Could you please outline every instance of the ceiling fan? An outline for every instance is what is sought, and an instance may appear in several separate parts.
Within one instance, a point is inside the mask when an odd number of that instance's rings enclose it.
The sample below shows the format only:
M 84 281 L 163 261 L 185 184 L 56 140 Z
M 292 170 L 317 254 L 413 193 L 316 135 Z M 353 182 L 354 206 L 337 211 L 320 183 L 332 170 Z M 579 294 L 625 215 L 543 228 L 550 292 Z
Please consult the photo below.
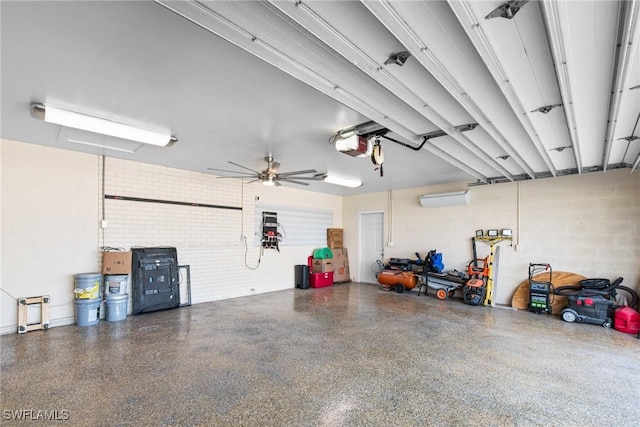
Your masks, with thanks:
M 227 162 L 238 167 L 252 172 L 252 174 L 242 171 L 237 171 L 211 168 L 207 168 L 208 170 L 232 173 L 241 174 L 233 176 L 221 176 L 217 178 L 229 178 L 252 179 L 249 183 L 260 181 L 266 185 L 271 185 L 280 186 L 282 181 L 295 184 L 308 186 L 310 184 L 302 181 L 323 181 L 327 175 L 326 173 L 318 173 L 315 169 L 311 169 L 288 172 L 278 173 L 278 168 L 280 167 L 280 163 L 274 161 L 270 154 L 263 159 L 267 162 L 267 167 L 261 171 L 257 171 L 252 169 L 230 161 Z M 308 174 L 315 174 L 307 177 L 299 176 Z

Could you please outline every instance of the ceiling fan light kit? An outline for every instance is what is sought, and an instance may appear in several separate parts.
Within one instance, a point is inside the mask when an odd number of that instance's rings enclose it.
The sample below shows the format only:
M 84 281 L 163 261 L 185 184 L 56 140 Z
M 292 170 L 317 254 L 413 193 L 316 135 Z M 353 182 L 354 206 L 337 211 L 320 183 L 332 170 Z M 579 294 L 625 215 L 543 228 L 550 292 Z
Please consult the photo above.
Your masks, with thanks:
M 268 178 L 262 181 L 262 184 L 266 186 L 274 186 L 275 184 L 275 180 L 274 182 L 273 176 L 269 176 Z
M 111 120 L 39 103 L 33 103 L 31 106 L 31 113 L 32 117 L 42 120 L 48 123 L 57 124 L 62 126 L 86 131 L 142 143 L 164 147 L 172 145 L 178 140 L 169 133 L 153 131 Z

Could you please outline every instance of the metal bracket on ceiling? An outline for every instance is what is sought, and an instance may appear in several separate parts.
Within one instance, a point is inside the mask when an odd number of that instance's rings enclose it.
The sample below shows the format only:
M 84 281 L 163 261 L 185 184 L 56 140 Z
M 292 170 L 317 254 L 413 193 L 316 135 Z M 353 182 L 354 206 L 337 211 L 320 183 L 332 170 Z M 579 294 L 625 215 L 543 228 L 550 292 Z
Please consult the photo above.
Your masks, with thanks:
M 338 131 L 332 138 L 345 138 L 354 134 L 359 134 L 361 131 L 374 126 L 379 127 L 379 125 L 374 121 L 369 121 L 363 123 L 346 128 Z
M 487 15 L 486 14 L 485 19 L 490 19 L 500 17 L 507 19 L 512 19 L 520 9 L 520 8 L 526 4 L 530 0 L 510 0 L 495 9 Z
M 357 134 L 361 137 L 366 139 L 377 138 L 383 138 L 390 141 L 415 151 L 421 150 L 428 140 L 448 135 L 448 132 L 441 130 L 431 132 L 426 134 L 420 135 L 423 139 L 422 143 L 418 146 L 414 146 L 395 139 L 386 135 L 391 132 L 391 130 L 380 125 L 373 121 L 370 121 L 338 131 L 332 138 L 336 138 L 351 134 Z M 459 132 L 464 132 L 474 130 L 478 125 L 478 123 L 471 123 L 455 126 L 452 130 Z
M 554 151 L 561 152 L 565 150 L 565 149 L 569 149 L 573 147 L 571 146 L 560 146 L 551 149 L 548 151 Z
M 620 140 L 625 140 L 629 142 L 640 139 L 640 137 L 633 135 L 617 139 Z
M 422 135 L 423 139 L 422 143 L 418 146 L 413 146 L 397 140 L 388 136 L 387 133 L 391 132 L 388 128 L 383 128 L 359 135 L 365 138 L 380 137 L 415 151 L 421 150 L 428 140 L 448 135 L 448 133 L 443 130 L 435 131 Z M 459 132 L 466 132 L 475 129 L 478 125 L 478 123 L 472 123 L 456 126 L 452 129 Z
M 391 55 L 384 63 L 385 65 L 394 64 L 398 65 L 399 66 L 403 66 L 406 61 L 411 55 L 408 51 L 403 51 Z
M 533 110 L 530 112 L 540 112 L 544 114 L 546 114 L 552 110 L 554 108 L 559 107 L 563 105 L 562 103 L 558 103 L 560 104 L 547 105 Z

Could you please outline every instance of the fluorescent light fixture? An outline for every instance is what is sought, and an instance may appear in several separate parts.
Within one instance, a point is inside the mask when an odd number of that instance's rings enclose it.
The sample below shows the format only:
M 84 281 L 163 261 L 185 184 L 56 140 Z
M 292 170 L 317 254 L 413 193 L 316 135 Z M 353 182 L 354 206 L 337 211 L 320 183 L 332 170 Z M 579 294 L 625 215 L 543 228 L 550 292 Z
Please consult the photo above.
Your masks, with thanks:
M 348 178 L 344 178 L 331 175 L 327 175 L 323 182 L 325 182 L 333 184 L 347 187 L 354 188 L 362 186 L 361 180 Z
M 143 143 L 159 146 L 168 146 L 174 144 L 178 139 L 167 133 L 156 132 L 109 120 L 47 105 L 35 103 L 31 105 L 31 115 L 46 122 L 77 129 Z

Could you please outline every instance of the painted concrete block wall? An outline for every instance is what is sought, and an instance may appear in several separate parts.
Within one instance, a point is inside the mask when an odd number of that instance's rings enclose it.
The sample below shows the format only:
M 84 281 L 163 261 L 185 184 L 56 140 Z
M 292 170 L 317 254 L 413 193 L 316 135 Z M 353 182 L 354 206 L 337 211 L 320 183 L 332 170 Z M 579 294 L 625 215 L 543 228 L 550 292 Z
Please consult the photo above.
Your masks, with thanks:
M 476 230 L 511 228 L 514 233 L 514 240 L 500 243 L 500 263 L 496 303 L 510 305 L 514 290 L 527 276 L 529 263 L 550 263 L 555 270 L 573 272 L 589 277 L 603 277 L 613 279 L 622 275 L 625 285 L 637 288 L 640 280 L 640 185 L 640 174 L 630 174 L 628 169 L 606 172 L 514 183 L 472 187 L 472 200 L 470 205 L 438 208 L 421 208 L 419 201 L 419 195 L 465 189 L 467 183 L 451 184 L 394 191 L 390 198 L 388 193 L 375 193 L 345 197 L 344 208 L 345 243 L 351 247 L 351 263 L 359 260 L 358 235 L 360 212 L 380 210 L 385 212 L 385 241 L 393 240 L 393 247 L 385 247 L 385 260 L 391 257 L 414 258 L 415 251 L 423 255 L 433 248 L 443 253 L 445 269 L 464 269 L 473 258 L 471 239 Z M 478 258 L 489 255 L 489 245 L 477 243 Z
M 1 164 L 1 248 L 0 283 L 1 333 L 15 333 L 17 329 L 17 298 L 45 295 L 51 296 L 50 309 L 51 326 L 74 323 L 74 274 L 99 271 L 98 228 L 99 179 L 98 168 L 98 157 L 90 155 L 53 149 L 7 140 L 0 140 Z M 29 316 L 28 322 L 39 321 L 39 310 L 34 306 L 34 313 Z

